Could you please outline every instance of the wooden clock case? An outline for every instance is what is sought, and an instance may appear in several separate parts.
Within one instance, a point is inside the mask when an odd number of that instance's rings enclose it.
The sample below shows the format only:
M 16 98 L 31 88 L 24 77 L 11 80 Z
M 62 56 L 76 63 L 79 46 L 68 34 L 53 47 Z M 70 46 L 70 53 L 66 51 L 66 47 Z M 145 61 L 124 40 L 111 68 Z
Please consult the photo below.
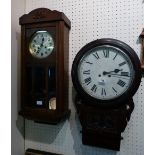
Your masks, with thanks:
M 56 11 L 52 11 L 46 8 L 39 8 L 32 11 L 31 12 L 20 17 L 19 22 L 21 26 L 21 111 L 18 113 L 27 118 L 38 122 L 56 124 L 70 115 L 70 111 L 68 108 L 68 79 L 69 81 L 68 74 L 68 67 L 69 63 L 68 59 L 69 55 L 69 30 L 71 26 L 70 20 L 66 17 L 64 13 Z M 32 56 L 29 51 L 29 43 L 33 34 L 38 31 L 48 31 L 53 38 L 54 42 L 54 49 L 51 54 L 47 57 L 42 59 L 38 59 Z M 56 109 L 49 109 L 49 102 L 50 98 L 56 98 Z M 36 102 L 42 100 L 43 105 L 37 105 Z M 52 73 L 49 76 L 49 71 Z
M 140 62 L 138 57 L 134 51 L 126 44 L 118 40 L 107 38 L 100 39 L 91 42 L 86 45 L 79 51 L 74 59 L 72 67 L 72 82 L 77 94 L 75 95 L 74 100 L 77 111 L 82 128 L 82 140 L 83 144 L 88 145 L 94 146 L 101 147 L 118 151 L 120 150 L 120 143 L 122 139 L 121 134 L 125 129 L 130 118 L 131 114 L 134 109 L 134 103 L 132 98 L 138 89 L 141 81 L 141 71 Z M 129 56 L 134 68 L 135 76 L 133 80 L 132 84 L 128 90 L 123 94 L 119 97 L 114 99 L 108 100 L 102 100 L 95 98 L 84 91 L 79 81 L 78 76 L 78 64 L 82 59 L 84 54 L 92 49 L 102 45 L 109 45 L 114 46 L 122 50 Z

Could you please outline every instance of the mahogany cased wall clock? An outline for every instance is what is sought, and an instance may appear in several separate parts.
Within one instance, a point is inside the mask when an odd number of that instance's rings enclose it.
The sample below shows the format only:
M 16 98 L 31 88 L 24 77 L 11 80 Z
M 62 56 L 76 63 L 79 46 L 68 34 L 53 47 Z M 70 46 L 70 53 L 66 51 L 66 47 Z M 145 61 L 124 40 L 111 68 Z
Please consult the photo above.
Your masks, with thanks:
M 119 150 L 121 136 L 121 132 L 124 130 L 131 113 L 134 107 L 134 104 L 132 98 L 139 86 L 141 81 L 141 70 L 139 58 L 132 48 L 123 42 L 118 40 L 107 38 L 109 39 L 101 39 L 91 42 L 82 48 L 78 53 L 75 58 L 73 62 L 72 69 L 72 79 L 74 87 L 78 95 L 78 103 L 81 103 L 81 105 L 77 104 L 81 122 L 83 129 L 83 143 L 88 144 L 106 147 L 109 148 Z
M 19 22 L 21 26 L 21 109 L 20 114 L 24 116 L 25 118 L 40 122 L 47 123 L 57 123 L 68 116 L 69 116 L 70 112 L 68 108 L 68 67 L 69 45 L 69 30 L 71 25 L 70 20 L 66 17 L 64 13 L 57 11 L 52 11 L 46 8 L 39 8 L 32 11 L 31 12 L 20 17 Z

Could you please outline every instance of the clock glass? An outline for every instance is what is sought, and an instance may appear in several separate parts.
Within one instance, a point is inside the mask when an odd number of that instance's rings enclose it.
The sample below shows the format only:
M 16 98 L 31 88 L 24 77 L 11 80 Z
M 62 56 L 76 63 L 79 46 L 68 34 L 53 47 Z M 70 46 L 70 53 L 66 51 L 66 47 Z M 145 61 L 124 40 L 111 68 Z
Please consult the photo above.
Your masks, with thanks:
M 54 42 L 52 36 L 46 31 L 37 31 L 32 37 L 30 42 L 29 45 L 29 51 L 32 55 L 33 56 L 37 58 L 45 58 L 49 56 L 52 52 L 54 48 Z
M 133 66 L 131 61 L 127 54 L 120 49 L 116 47 L 109 45 L 102 45 L 97 47 L 93 48 L 85 53 L 79 62 L 78 67 L 78 79 L 80 84 L 85 92 L 91 96 L 100 100 L 109 100 L 114 99 L 120 96 L 124 93 L 131 87 L 135 73 L 134 72 Z

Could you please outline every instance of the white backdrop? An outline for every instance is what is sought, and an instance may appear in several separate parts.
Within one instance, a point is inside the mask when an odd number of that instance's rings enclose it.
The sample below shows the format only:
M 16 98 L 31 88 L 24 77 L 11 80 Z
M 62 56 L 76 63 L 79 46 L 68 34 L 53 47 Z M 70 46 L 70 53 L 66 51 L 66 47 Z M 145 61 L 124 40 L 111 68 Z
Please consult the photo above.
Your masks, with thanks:
M 117 39 L 123 41 L 132 47 L 140 57 L 140 49 L 139 36 L 142 30 L 143 26 L 143 0 L 26 0 L 26 14 L 36 8 L 44 7 L 48 8 L 52 10 L 56 10 L 64 12 L 71 21 L 70 39 L 69 50 L 70 50 L 69 63 L 70 70 L 69 75 L 71 71 L 72 62 L 77 52 L 86 44 L 91 41 L 102 38 L 112 38 Z M 70 119 L 56 126 L 51 125 L 39 124 L 26 120 L 25 129 L 25 149 L 30 148 L 53 152 L 57 153 L 61 153 L 65 155 L 143 155 L 144 144 L 143 127 L 143 83 L 143 78 L 140 86 L 138 91 L 134 97 L 135 107 L 134 111 L 132 114 L 131 119 L 125 131 L 122 135 L 125 138 L 121 142 L 120 152 L 117 152 L 101 148 L 86 146 L 83 145 L 81 139 L 81 134 L 80 132 L 81 128 L 74 106 L 72 102 L 72 83 L 70 78 L 69 93 L 71 114 Z

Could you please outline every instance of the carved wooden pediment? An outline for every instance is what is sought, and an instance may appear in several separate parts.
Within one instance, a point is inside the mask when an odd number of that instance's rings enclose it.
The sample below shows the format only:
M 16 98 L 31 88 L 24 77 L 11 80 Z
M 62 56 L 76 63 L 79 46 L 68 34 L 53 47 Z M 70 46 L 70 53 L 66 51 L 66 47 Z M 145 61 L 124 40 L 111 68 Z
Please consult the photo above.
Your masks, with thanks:
M 34 23 L 44 22 L 55 21 L 62 21 L 60 20 L 64 21 L 67 26 L 70 27 L 71 23 L 69 19 L 64 15 L 65 14 L 56 10 L 51 11 L 50 9 L 44 8 L 39 8 L 34 10 L 33 10 L 27 14 L 25 14 L 19 19 L 19 23 L 20 25 Z

